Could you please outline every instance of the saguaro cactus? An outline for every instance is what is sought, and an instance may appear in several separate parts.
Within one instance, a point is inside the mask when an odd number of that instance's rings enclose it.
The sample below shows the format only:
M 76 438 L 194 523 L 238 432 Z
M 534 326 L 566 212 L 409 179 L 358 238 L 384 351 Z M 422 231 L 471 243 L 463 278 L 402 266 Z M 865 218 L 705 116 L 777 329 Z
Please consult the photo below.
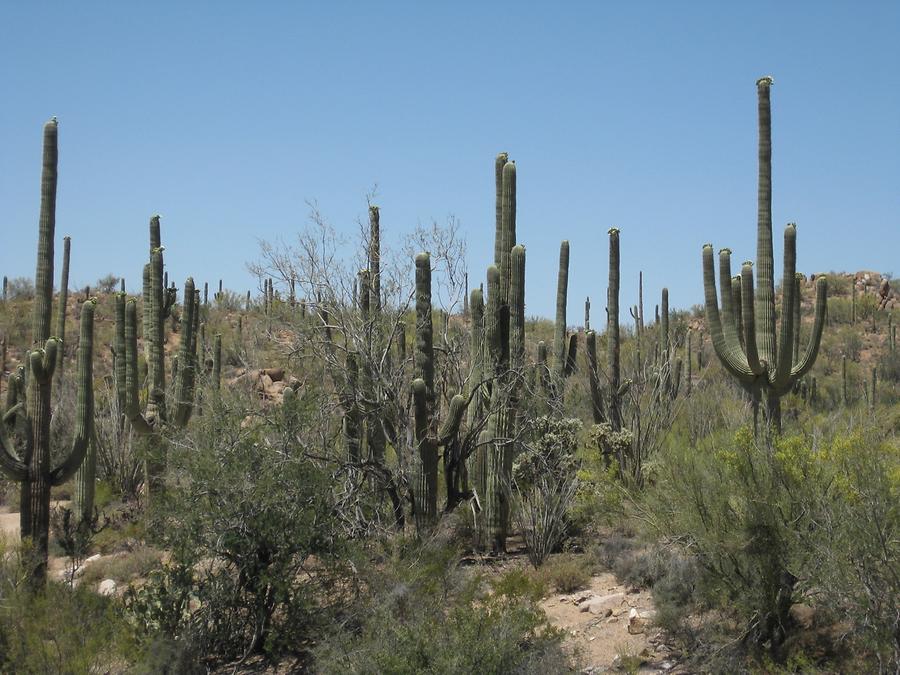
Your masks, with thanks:
M 517 427 L 519 391 L 524 369 L 524 306 L 525 248 L 519 245 L 511 250 L 510 316 L 511 320 L 508 344 L 504 347 L 501 323 L 502 314 L 500 304 L 502 297 L 499 280 L 499 270 L 494 266 L 488 267 L 487 280 L 488 301 L 485 316 L 485 332 L 486 350 L 493 379 L 490 409 L 487 426 L 479 442 L 480 459 L 476 464 L 484 470 L 478 481 L 482 496 L 485 513 L 486 535 L 493 550 L 504 551 L 510 515 L 510 485 L 512 465 L 517 449 L 514 442 Z M 509 364 L 504 364 L 502 359 L 504 352 L 510 356 Z
M 565 374 L 566 354 L 567 302 L 569 258 L 570 249 L 568 240 L 563 240 L 560 245 L 556 301 L 556 315 L 554 329 L 554 373 L 557 381 L 555 386 L 562 387 Z
M 613 431 L 620 431 L 622 424 L 622 414 L 620 396 L 621 379 L 620 372 L 620 339 L 619 316 L 620 268 L 619 230 L 612 227 L 608 232 L 609 236 L 609 272 L 607 306 L 607 347 L 609 378 L 609 392 L 608 419 Z
M 0 423 L 0 471 L 20 483 L 21 538 L 32 542 L 29 575 L 35 587 L 42 586 L 46 578 L 49 534 L 50 489 L 70 479 L 84 459 L 93 427 L 93 391 L 92 368 L 94 300 L 89 300 L 82 307 L 77 372 L 77 408 L 74 439 L 64 461 L 55 467 L 51 465 L 50 432 L 52 381 L 61 344 L 59 339 L 50 335 L 52 316 L 55 214 L 57 183 L 57 123 L 55 117 L 44 126 L 43 162 L 38 247 L 32 333 L 32 346 L 25 359 L 29 372 L 26 378 L 23 369 L 9 380 L 8 399 L 12 404 L 3 417 L 19 429 L 16 439 L 24 442 L 17 453 L 5 423 Z
M 771 122 L 769 90 L 772 83 L 771 77 L 757 81 L 759 121 L 759 163 L 757 253 L 758 281 L 754 295 L 752 263 L 744 262 L 740 275 L 742 302 L 740 321 L 735 313 L 730 262 L 731 251 L 727 248 L 720 251 L 720 280 L 724 321 L 720 318 L 716 289 L 712 244 L 703 246 L 703 266 L 706 312 L 715 351 L 724 366 L 750 394 L 754 404 L 754 419 L 761 397 L 765 405 L 765 416 L 770 431 L 781 432 L 780 397 L 789 391 L 796 380 L 803 377 L 813 366 L 818 352 L 825 317 L 827 282 L 825 276 L 818 276 L 816 283 L 817 296 L 813 329 L 805 353 L 796 361 L 792 358 L 794 334 L 799 329 L 793 303 L 798 303 L 796 277 L 796 225 L 787 224 L 784 237 L 784 261 L 780 345 L 776 339 L 774 276 L 771 206 Z M 738 325 L 744 337 L 743 348 L 739 337 Z
M 430 254 L 422 252 L 415 257 L 416 275 L 416 378 L 412 384 L 415 426 L 415 436 L 418 455 L 413 487 L 414 515 L 418 529 L 427 529 L 437 521 L 438 447 L 447 445 L 458 433 L 463 416 L 466 411 L 467 398 L 457 394 L 452 399 L 447 417 L 438 428 L 434 384 L 434 359 L 431 290 Z
M 185 282 L 181 323 L 181 339 L 177 360 L 173 410 L 167 405 L 164 351 L 165 331 L 165 320 L 174 302 L 177 289 L 163 286 L 163 248 L 160 244 L 160 227 L 159 216 L 154 216 L 150 223 L 150 263 L 145 267 L 144 284 L 143 332 L 147 357 L 147 375 L 148 389 L 145 409 L 140 408 L 137 348 L 137 311 L 134 299 L 126 301 L 124 311 L 124 326 L 116 329 L 124 334 L 125 376 L 125 413 L 135 432 L 149 437 L 145 471 L 149 493 L 162 488 L 166 464 L 165 442 L 157 433 L 166 422 L 185 427 L 193 411 L 200 296 L 191 277 Z

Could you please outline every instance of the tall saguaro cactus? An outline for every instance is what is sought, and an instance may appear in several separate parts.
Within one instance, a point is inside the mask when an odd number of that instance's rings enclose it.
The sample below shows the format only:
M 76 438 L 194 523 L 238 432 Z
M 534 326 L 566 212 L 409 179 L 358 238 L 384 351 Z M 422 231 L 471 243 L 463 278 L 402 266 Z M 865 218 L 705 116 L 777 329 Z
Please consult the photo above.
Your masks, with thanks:
M 703 266 L 706 312 L 714 348 L 722 364 L 750 394 L 754 404 L 754 419 L 761 399 L 765 406 L 765 417 L 769 429 L 778 433 L 781 429 L 780 398 L 811 369 L 817 356 L 825 318 L 827 283 L 825 276 L 817 277 L 814 325 L 805 352 L 794 359 L 794 334 L 800 329 L 798 314 L 793 304 L 800 302 L 796 280 L 796 226 L 791 223 L 785 227 L 782 302 L 780 335 L 776 336 L 774 265 L 771 206 L 771 122 L 770 89 L 773 79 L 767 77 L 757 80 L 759 129 L 759 151 L 757 250 L 758 281 L 754 290 L 752 262 L 744 262 L 741 271 L 741 317 L 736 316 L 730 260 L 731 251 L 726 248 L 720 251 L 720 290 L 724 317 L 720 317 L 716 288 L 712 244 L 703 246 Z M 743 334 L 743 346 L 738 333 Z
M 620 431 L 622 424 L 622 414 L 620 396 L 621 379 L 620 372 L 620 338 L 619 315 L 620 269 L 619 229 L 612 228 L 608 231 L 609 239 L 609 273 L 607 301 L 607 348 L 609 379 L 609 391 L 608 420 L 614 431 Z
M 50 433 L 52 381 L 62 341 L 51 336 L 55 218 L 58 152 L 57 148 L 58 126 L 55 117 L 44 126 L 41 201 L 31 348 L 25 357 L 29 375 L 24 376 L 24 369 L 10 379 L 8 397 L 12 405 L 4 414 L 5 421 L 14 423 L 18 431 L 14 438 L 10 437 L 5 423 L 0 423 L 0 471 L 20 483 L 21 512 L 20 521 L 22 539 L 32 541 L 29 574 L 34 587 L 40 587 L 46 580 L 49 533 L 50 489 L 70 479 L 84 459 L 93 427 L 93 386 L 92 371 L 94 300 L 89 300 L 82 306 L 77 371 L 77 409 L 74 437 L 65 459 L 54 468 L 51 463 Z M 23 441 L 17 453 L 14 443 Z
M 466 410 L 467 399 L 459 394 L 453 397 L 447 417 L 438 428 L 434 384 L 434 359 L 431 290 L 431 271 L 430 254 L 422 252 L 415 257 L 416 275 L 416 334 L 415 379 L 412 384 L 416 444 L 418 455 L 413 485 L 414 513 L 417 527 L 424 530 L 433 525 L 437 521 L 438 447 L 447 445 L 458 434 L 461 422 Z
M 125 414 L 135 432 L 148 437 L 149 445 L 145 462 L 145 474 L 150 494 L 162 488 L 166 464 L 165 442 L 158 433 L 167 422 L 182 427 L 187 424 L 193 411 L 197 354 L 197 328 L 199 324 L 200 296 L 191 277 L 185 282 L 181 323 L 181 335 L 175 379 L 174 407 L 168 405 L 166 393 L 165 360 L 165 321 L 176 298 L 174 282 L 171 288 L 164 288 L 164 273 L 163 248 L 161 244 L 159 215 L 150 220 L 150 263 L 145 267 L 144 282 L 143 333 L 147 358 L 147 375 L 148 389 L 145 409 L 141 409 L 139 391 L 137 341 L 137 308 L 134 300 L 127 300 L 122 315 L 117 311 L 117 318 L 122 317 L 125 326 L 115 329 L 124 336 L 125 402 Z
M 556 386 L 562 387 L 565 374 L 566 354 L 567 303 L 569 258 L 570 247 L 568 240 L 563 240 L 560 245 L 556 301 L 556 313 L 554 329 L 554 372 L 556 379 Z

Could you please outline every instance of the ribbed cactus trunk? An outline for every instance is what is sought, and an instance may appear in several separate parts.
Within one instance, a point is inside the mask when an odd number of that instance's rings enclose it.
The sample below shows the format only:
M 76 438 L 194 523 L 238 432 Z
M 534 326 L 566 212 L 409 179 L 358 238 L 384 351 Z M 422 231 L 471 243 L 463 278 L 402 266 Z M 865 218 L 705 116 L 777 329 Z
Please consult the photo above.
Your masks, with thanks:
M 369 282 L 370 306 L 377 319 L 382 308 L 380 258 L 380 212 L 378 206 L 370 206 L 369 211 L 370 221 L 369 264 Z
M 414 513 L 417 527 L 426 528 L 434 524 L 437 517 L 438 448 L 432 441 L 429 423 L 433 418 L 434 402 L 434 364 L 430 256 L 426 253 L 420 253 L 415 257 L 416 277 L 416 344 L 415 367 L 416 381 L 413 388 L 415 411 L 415 432 L 418 456 L 418 464 L 414 490 Z
M 714 348 L 721 362 L 749 394 L 754 404 L 754 420 L 758 402 L 763 400 L 768 431 L 779 434 L 781 429 L 780 398 L 811 369 L 817 355 L 825 318 L 827 282 L 824 276 L 817 277 L 814 325 L 804 354 L 794 347 L 795 333 L 800 330 L 799 311 L 794 305 L 800 302 L 796 271 L 796 225 L 787 224 L 784 235 L 784 258 L 780 336 L 776 339 L 771 209 L 771 121 L 769 97 L 771 78 L 762 78 L 757 82 L 759 122 L 759 157 L 757 256 L 758 285 L 754 292 L 752 263 L 744 262 L 740 274 L 741 305 L 738 309 L 733 293 L 734 283 L 731 276 L 730 249 L 720 250 L 720 289 L 724 318 L 720 317 L 716 289 L 712 244 L 703 246 L 703 266 L 706 312 Z
M 619 297 L 620 287 L 620 270 L 619 229 L 612 228 L 608 231 L 609 237 L 609 260 L 608 283 L 607 312 L 607 348 L 609 379 L 609 393 L 608 420 L 614 431 L 622 430 L 622 412 L 619 391 L 621 386 L 620 361 Z
M 212 381 L 212 388 L 218 391 L 221 385 L 221 368 L 222 346 L 222 338 L 221 334 L 214 335 L 213 356 Z
M 598 368 L 598 362 L 596 348 L 596 333 L 593 331 L 588 331 L 586 335 L 586 347 L 588 366 L 589 389 L 590 393 L 592 417 L 594 424 L 601 424 L 604 420 L 602 389 L 600 384 Z
M 561 398 L 564 385 L 566 358 L 567 301 L 569 258 L 570 249 L 568 240 L 563 240 L 560 245 L 556 300 L 556 315 L 554 327 L 554 386 L 558 388 L 557 395 Z
M 69 267 L 70 260 L 71 244 L 71 238 L 67 236 L 63 238 L 63 254 L 62 270 L 60 284 L 57 326 L 57 335 L 61 342 L 61 346 L 58 352 L 58 358 L 56 368 L 58 381 L 61 383 L 63 378 L 65 355 L 67 345 L 65 341 L 67 305 L 68 299 Z
M 842 355 L 841 363 L 842 393 L 842 401 L 845 407 L 849 404 L 848 386 L 847 367 L 847 359 L 846 355 Z
M 586 332 L 590 331 L 590 310 L 591 308 L 590 297 L 587 297 L 585 301 L 584 326 L 585 333 Z
M 483 383 L 485 376 L 484 341 L 484 304 L 483 293 L 479 287 L 471 291 L 469 304 L 471 319 L 469 352 L 471 365 L 469 380 L 470 404 L 468 410 L 467 426 L 471 430 L 483 416 L 484 404 L 486 396 L 486 389 Z M 476 488 L 481 496 L 483 493 L 483 484 L 476 482 Z M 477 470 L 472 472 L 478 482 L 482 477 Z
M 167 408 L 165 365 L 165 320 L 176 297 L 174 282 L 170 289 L 166 289 L 159 215 L 150 219 L 150 262 L 144 267 L 143 288 L 143 333 L 146 358 L 148 391 L 145 410 L 140 408 L 137 344 L 137 310 L 134 300 L 125 301 L 124 313 L 117 312 L 117 332 L 124 336 L 125 376 L 125 414 L 135 432 L 146 437 L 145 456 L 145 487 L 149 498 L 163 489 L 166 466 L 166 444 L 159 432 L 162 425 L 170 421 L 179 426 L 186 425 L 192 411 L 197 362 L 197 329 L 200 311 L 200 290 L 195 288 L 193 280 L 189 278 L 185 283 L 181 327 L 181 342 L 177 359 L 174 404 L 171 411 Z M 123 325 L 118 323 L 118 318 L 123 315 Z
M 685 393 L 689 396 L 692 391 L 692 382 L 692 332 L 689 328 L 686 333 L 685 344 L 686 379 L 685 382 Z
M 71 478 L 83 461 L 93 428 L 93 396 L 92 363 L 94 302 L 89 300 L 82 308 L 76 384 L 77 390 L 75 436 L 62 464 L 54 468 L 51 464 L 50 431 L 52 383 L 61 344 L 59 339 L 50 336 L 52 315 L 55 218 L 58 155 L 57 146 L 58 127 L 55 118 L 44 126 L 40 216 L 32 328 L 32 346 L 25 358 L 28 375 L 24 376 L 24 368 L 10 379 L 8 394 L 11 403 L 20 399 L 21 390 L 25 390 L 24 412 L 7 410 L 8 422 L 16 423 L 21 416 L 28 442 L 16 452 L 5 424 L 0 424 L 0 471 L 20 483 L 20 518 L 21 538 L 32 543 L 26 562 L 32 588 L 41 588 L 46 580 L 49 534 L 50 492 L 52 486 L 59 485 Z

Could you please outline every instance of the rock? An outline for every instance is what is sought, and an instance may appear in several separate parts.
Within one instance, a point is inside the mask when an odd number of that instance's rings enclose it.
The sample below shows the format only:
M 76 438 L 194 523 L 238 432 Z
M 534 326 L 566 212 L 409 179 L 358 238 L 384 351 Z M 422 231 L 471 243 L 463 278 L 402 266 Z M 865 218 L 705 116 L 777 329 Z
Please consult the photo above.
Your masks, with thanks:
M 285 372 L 283 368 L 266 368 L 261 371 L 261 374 L 267 376 L 274 382 L 278 382 L 283 380 Z
M 575 604 L 580 604 L 584 602 L 593 598 L 594 596 L 593 592 L 587 591 L 577 596 L 575 600 L 574 599 Z
M 266 374 L 262 374 L 260 381 L 260 389 L 267 390 L 272 387 L 274 382 L 270 376 Z
M 115 594 L 117 590 L 117 584 L 115 580 L 111 579 L 106 579 L 101 581 L 98 587 L 98 594 L 105 596 L 111 596 Z
M 90 556 L 84 560 L 84 564 L 92 563 L 101 558 L 101 554 L 98 553 Z
M 660 668 L 664 671 L 668 671 L 675 667 L 674 666 L 675 664 L 669 661 L 664 661 L 660 664 Z
M 632 608 L 629 613 L 627 630 L 629 634 L 641 634 L 644 632 L 645 622 L 636 608 Z
M 811 629 L 815 622 L 816 612 L 815 608 L 803 603 L 796 603 L 790 607 L 790 616 L 798 625 L 804 629 Z
M 592 615 L 608 616 L 613 613 L 613 608 L 620 604 L 626 596 L 622 593 L 614 593 L 608 595 L 591 597 L 581 605 L 581 611 L 585 612 L 589 611 Z

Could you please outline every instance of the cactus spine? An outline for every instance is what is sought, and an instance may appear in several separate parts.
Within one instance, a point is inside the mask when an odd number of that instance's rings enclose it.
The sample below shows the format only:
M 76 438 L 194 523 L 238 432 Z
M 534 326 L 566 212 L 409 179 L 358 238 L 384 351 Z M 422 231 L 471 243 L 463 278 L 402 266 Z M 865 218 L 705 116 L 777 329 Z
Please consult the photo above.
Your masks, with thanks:
M 0 425 L 0 471 L 20 483 L 21 511 L 20 522 L 22 540 L 31 540 L 33 546 L 29 560 L 30 581 L 35 588 L 42 586 L 46 579 L 49 534 L 50 488 L 70 479 L 84 459 L 93 429 L 93 384 L 92 371 L 94 300 L 87 301 L 82 308 L 77 370 L 77 412 L 74 438 L 64 461 L 54 468 L 51 464 L 50 431 L 52 381 L 61 341 L 50 335 L 52 311 L 55 215 L 58 155 L 57 144 L 57 123 L 55 117 L 44 126 L 40 217 L 31 349 L 25 359 L 29 372 L 26 378 L 23 369 L 9 380 L 8 399 L 12 404 L 3 417 L 21 429 L 24 446 L 16 453 L 5 423 Z M 22 402 L 22 387 L 26 390 Z
M 771 77 L 758 80 L 759 148 L 757 254 L 758 275 L 756 292 L 754 296 L 752 263 L 744 263 L 741 272 L 742 305 L 740 322 L 736 315 L 731 288 L 730 249 L 720 250 L 720 279 L 724 324 L 720 317 L 716 289 L 712 244 L 703 246 L 703 266 L 706 312 L 715 350 L 724 366 L 750 394 L 757 412 L 760 396 L 765 404 L 765 416 L 770 431 L 781 432 L 780 398 L 813 367 L 818 351 L 825 317 L 827 282 L 824 276 L 818 276 L 814 326 L 806 350 L 797 362 L 792 359 L 794 332 L 799 329 L 794 320 L 796 262 L 796 226 L 789 223 L 785 229 L 784 274 L 781 333 L 776 341 L 776 334 L 771 205 L 771 119 L 769 94 Z M 738 335 L 738 325 L 744 336 L 743 348 Z

